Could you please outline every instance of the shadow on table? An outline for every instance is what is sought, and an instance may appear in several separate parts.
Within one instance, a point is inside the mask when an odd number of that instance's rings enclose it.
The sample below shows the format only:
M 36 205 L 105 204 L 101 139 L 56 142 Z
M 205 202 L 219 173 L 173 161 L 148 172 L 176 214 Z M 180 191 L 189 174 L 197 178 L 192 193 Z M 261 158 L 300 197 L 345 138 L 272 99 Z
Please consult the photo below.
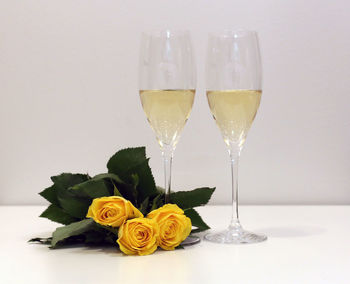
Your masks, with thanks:
M 301 237 L 305 237 L 315 235 L 319 235 L 324 233 L 327 231 L 323 228 L 317 227 L 304 226 L 294 227 L 289 227 L 285 226 L 287 227 L 268 227 L 253 231 L 256 233 L 259 233 L 267 235 L 268 237 L 279 238 L 286 238 Z
M 71 246 L 70 247 L 71 248 L 80 248 L 80 250 L 75 251 L 75 253 L 88 254 L 96 254 L 96 252 L 101 253 L 103 253 L 109 255 L 113 257 L 127 257 L 127 255 L 123 254 L 119 249 L 117 246 L 109 245 L 87 245 L 81 244 L 83 245 Z M 168 253 L 167 251 L 161 250 L 159 247 L 156 252 L 157 254 L 161 254 Z M 68 246 L 64 248 L 70 248 Z
M 106 244 L 78 244 L 70 244 L 72 245 L 67 245 L 60 247 L 56 248 L 57 250 L 61 250 L 78 249 L 74 251 L 74 253 L 81 254 L 96 254 L 96 252 L 108 254 L 115 256 L 121 256 L 123 255 L 117 247 L 117 246 Z

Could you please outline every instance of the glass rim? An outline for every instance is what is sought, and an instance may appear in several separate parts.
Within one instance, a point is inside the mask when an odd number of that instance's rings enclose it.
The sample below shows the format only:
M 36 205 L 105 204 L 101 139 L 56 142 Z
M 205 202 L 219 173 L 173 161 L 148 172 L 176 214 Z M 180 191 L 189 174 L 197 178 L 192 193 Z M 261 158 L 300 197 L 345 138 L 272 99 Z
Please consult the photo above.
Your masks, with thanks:
M 226 38 L 238 38 L 250 36 L 257 36 L 257 31 L 248 29 L 222 29 L 224 30 L 212 31 L 208 33 L 209 37 Z
M 174 29 L 167 28 L 163 29 L 159 29 L 149 30 L 142 31 L 142 35 L 144 36 L 159 37 L 164 36 L 168 37 L 177 36 L 188 36 L 190 35 L 190 31 L 189 30 L 181 29 Z

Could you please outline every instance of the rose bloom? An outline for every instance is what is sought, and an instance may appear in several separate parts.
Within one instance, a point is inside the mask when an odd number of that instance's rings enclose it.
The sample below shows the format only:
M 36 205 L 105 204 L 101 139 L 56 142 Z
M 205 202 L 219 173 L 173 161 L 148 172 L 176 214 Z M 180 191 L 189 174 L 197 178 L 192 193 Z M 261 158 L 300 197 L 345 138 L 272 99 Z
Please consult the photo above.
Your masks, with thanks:
M 174 204 L 167 204 L 155 210 L 154 210 L 147 215 L 147 218 L 151 218 L 157 222 L 159 226 L 159 235 L 158 240 L 159 246 L 165 250 L 173 250 L 184 240 L 185 240 L 190 233 L 192 228 L 191 220 L 184 213 L 184 211 Z
M 135 208 L 131 202 L 121 197 L 117 196 L 111 196 L 107 197 L 95 198 L 89 208 L 86 218 L 93 218 L 95 222 L 106 226 L 119 227 L 128 219 L 139 217 L 143 217 L 143 214 L 136 208 Z
M 157 243 L 159 231 L 158 224 L 154 220 L 145 218 L 136 218 L 126 221 L 119 229 L 118 234 L 118 238 L 117 242 L 119 245 L 121 251 L 128 255 L 148 255 L 153 253 L 157 248 Z

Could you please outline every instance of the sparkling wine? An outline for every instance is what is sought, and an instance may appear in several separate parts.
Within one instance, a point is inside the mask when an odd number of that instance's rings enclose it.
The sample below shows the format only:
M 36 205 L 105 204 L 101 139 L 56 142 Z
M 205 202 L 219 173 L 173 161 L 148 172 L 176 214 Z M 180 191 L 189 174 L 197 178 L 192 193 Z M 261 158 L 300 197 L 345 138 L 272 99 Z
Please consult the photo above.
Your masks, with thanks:
M 141 90 L 140 95 L 143 108 L 150 124 L 156 135 L 158 141 L 161 146 L 165 144 L 175 146 L 179 138 L 179 134 L 183 128 L 190 114 L 194 100 L 195 90 Z
M 260 90 L 221 90 L 217 91 L 207 91 L 207 96 L 210 109 L 213 116 L 223 136 L 225 142 L 228 146 L 231 144 L 237 144 L 241 147 L 245 141 L 247 133 L 256 115 L 258 107 L 259 107 L 262 93 Z

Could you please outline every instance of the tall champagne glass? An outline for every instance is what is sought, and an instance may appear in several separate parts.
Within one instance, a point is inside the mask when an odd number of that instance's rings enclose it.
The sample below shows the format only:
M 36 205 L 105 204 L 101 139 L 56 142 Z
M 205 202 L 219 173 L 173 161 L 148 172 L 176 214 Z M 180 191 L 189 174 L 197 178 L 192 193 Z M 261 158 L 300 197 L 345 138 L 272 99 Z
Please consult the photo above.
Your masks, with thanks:
M 180 137 L 181 132 L 190 114 L 194 100 L 196 84 L 196 74 L 194 58 L 189 32 L 185 31 L 175 31 L 165 30 L 147 33 L 143 33 L 141 43 L 139 73 L 139 79 L 140 97 L 143 109 L 159 143 L 164 162 L 165 194 L 165 202 L 168 203 L 171 186 L 171 169 L 173 154 Z
M 240 224 L 238 212 L 238 165 L 240 154 L 246 139 L 247 134 L 256 115 L 260 102 L 262 91 L 262 74 L 260 56 L 257 33 L 253 31 L 240 30 L 236 31 L 227 31 L 220 33 L 209 34 L 206 77 L 207 97 L 211 112 L 220 130 L 229 153 L 231 163 L 232 179 L 232 217 L 231 222 L 227 230 L 207 234 L 205 238 L 210 241 L 220 243 L 251 243 L 260 242 L 266 240 L 266 236 L 252 233 L 244 230 Z

